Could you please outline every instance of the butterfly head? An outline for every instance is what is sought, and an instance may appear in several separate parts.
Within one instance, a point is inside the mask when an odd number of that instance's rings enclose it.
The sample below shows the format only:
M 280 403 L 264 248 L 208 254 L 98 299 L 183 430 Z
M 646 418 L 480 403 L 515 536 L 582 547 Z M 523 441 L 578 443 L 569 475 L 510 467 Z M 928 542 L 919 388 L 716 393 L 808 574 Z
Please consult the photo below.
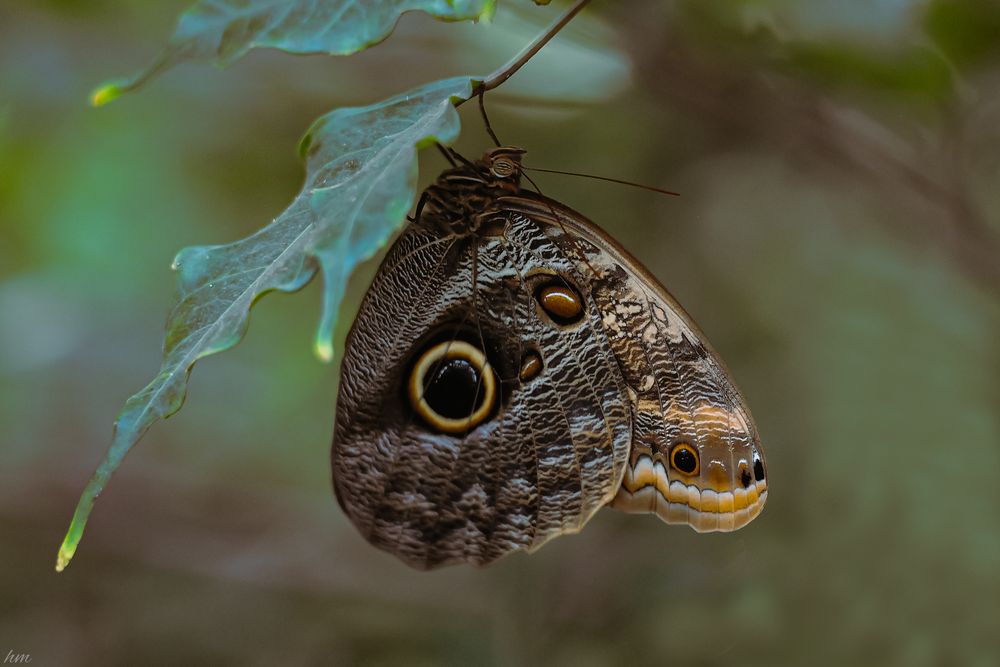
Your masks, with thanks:
M 487 152 L 480 161 L 480 164 L 486 168 L 491 176 L 500 180 L 519 180 L 522 167 L 522 157 L 526 152 L 523 148 L 511 146 L 500 146 Z
M 420 209 L 426 219 L 452 233 L 463 233 L 475 232 L 481 220 L 481 216 L 495 210 L 495 202 L 499 197 L 519 194 L 522 171 L 521 160 L 526 150 L 510 146 L 502 146 L 489 150 L 480 160 L 470 161 L 449 148 L 446 153 L 453 162 L 453 168 L 444 171 L 434 183 L 424 193 Z

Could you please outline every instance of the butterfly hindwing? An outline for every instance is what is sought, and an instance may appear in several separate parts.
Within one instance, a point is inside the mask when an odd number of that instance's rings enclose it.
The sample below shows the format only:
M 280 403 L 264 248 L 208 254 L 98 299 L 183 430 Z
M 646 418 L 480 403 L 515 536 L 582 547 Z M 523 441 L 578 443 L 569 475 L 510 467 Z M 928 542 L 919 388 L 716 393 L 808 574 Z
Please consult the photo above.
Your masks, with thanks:
M 515 549 L 534 549 L 555 535 L 579 530 L 594 512 L 614 497 L 625 469 L 631 441 L 631 418 L 627 392 L 595 304 L 586 297 L 578 322 L 555 322 L 539 305 L 536 293 L 547 285 L 570 286 L 584 298 L 589 278 L 531 218 L 498 212 L 489 222 L 492 234 L 456 234 L 432 223 L 412 223 L 388 253 L 361 306 L 344 352 L 333 452 L 334 481 L 339 500 L 357 527 L 371 542 L 419 568 L 454 562 L 487 563 Z M 449 432 L 417 409 L 406 387 L 426 350 L 456 350 L 468 346 L 483 352 L 495 377 L 495 405 L 481 422 L 460 432 Z

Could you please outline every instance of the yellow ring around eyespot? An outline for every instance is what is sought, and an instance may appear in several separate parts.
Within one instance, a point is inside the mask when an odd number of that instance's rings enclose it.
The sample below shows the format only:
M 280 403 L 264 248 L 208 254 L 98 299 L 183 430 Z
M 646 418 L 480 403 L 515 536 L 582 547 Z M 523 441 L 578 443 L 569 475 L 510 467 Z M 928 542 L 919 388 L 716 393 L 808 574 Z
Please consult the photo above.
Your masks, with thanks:
M 678 443 L 670 453 L 670 462 L 672 467 L 683 475 L 692 476 L 698 475 L 700 471 L 700 457 L 695 449 L 686 443 Z M 676 455 L 681 451 L 687 451 L 691 453 L 694 458 L 696 464 L 694 470 L 687 472 L 681 469 L 676 463 Z
M 426 350 L 419 358 L 410 375 L 408 386 L 408 396 L 412 406 L 426 422 L 443 432 L 453 434 L 463 433 L 477 426 L 489 415 L 496 398 L 496 380 L 491 366 L 482 351 L 465 341 L 455 340 L 440 343 Z M 443 416 L 436 412 L 423 397 L 425 376 L 439 360 L 462 359 L 473 365 L 479 373 L 485 396 L 480 407 L 467 417 L 457 419 Z

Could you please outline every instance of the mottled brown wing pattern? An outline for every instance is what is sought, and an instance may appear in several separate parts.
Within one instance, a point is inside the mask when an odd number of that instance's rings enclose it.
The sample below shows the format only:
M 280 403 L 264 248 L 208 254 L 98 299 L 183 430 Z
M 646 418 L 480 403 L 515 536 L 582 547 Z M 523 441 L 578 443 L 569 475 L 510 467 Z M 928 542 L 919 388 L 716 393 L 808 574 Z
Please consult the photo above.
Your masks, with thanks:
M 336 496 L 354 524 L 368 540 L 420 569 L 459 561 L 484 565 L 513 550 L 534 549 L 558 534 L 577 531 L 603 505 L 615 497 L 628 461 L 631 437 L 629 398 L 597 306 L 589 296 L 589 277 L 532 219 L 499 210 L 485 224 L 493 233 L 455 233 L 431 222 L 411 223 L 390 250 L 363 302 L 345 347 L 332 456 Z M 497 379 L 496 406 L 488 418 L 466 432 L 443 433 L 416 413 L 405 389 L 417 359 L 427 350 L 456 348 L 482 349 Z M 534 290 L 541 284 L 571 282 L 585 299 L 582 320 L 570 326 L 555 324 L 538 306 Z M 541 372 L 523 370 L 534 354 L 541 360 Z
M 699 531 L 736 530 L 757 516 L 767 498 L 766 470 L 757 432 L 739 390 L 697 326 L 657 280 L 612 239 L 578 213 L 548 198 L 519 190 L 521 149 L 499 146 L 477 162 L 461 161 L 424 192 L 415 220 L 391 248 L 362 303 L 344 350 L 332 457 L 334 484 L 340 505 L 367 540 L 421 569 L 460 561 L 483 565 L 515 550 L 533 550 L 557 535 L 577 531 L 606 503 L 628 512 L 655 513 L 669 523 L 685 523 Z
M 525 193 L 504 200 L 509 206 L 545 224 L 549 234 L 566 253 L 583 253 L 594 277 L 590 284 L 590 295 L 601 312 L 603 325 L 629 392 L 633 419 L 632 449 L 625 477 L 612 506 L 629 512 L 656 513 L 666 522 L 687 524 L 700 532 L 739 529 L 758 515 L 767 498 L 766 471 L 758 433 L 745 402 L 724 365 L 691 318 L 653 276 L 613 240 L 579 214 L 551 200 Z

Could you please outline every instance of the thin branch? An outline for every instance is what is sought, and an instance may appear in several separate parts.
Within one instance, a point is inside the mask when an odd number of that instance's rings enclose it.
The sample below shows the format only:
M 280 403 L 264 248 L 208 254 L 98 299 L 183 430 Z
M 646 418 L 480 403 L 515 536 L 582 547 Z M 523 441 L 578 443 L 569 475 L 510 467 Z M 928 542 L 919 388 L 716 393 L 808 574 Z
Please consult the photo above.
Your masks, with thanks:
M 537 38 L 512 60 L 488 76 L 482 82 L 475 92 L 480 94 L 498 87 L 512 76 L 522 67 L 557 34 L 588 4 L 590 0 L 578 0 L 575 4 L 571 7 L 544 33 Z M 459 106 L 467 100 L 459 100 L 454 106 Z

